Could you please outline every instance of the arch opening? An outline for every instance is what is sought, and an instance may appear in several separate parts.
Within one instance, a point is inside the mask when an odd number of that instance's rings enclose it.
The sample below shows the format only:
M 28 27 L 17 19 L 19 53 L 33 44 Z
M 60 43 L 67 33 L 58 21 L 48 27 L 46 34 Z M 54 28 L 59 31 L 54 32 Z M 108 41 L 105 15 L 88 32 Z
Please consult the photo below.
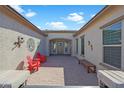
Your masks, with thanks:
M 58 38 L 54 39 L 49 40 L 49 46 L 50 52 L 49 50 L 50 55 L 71 55 L 72 51 L 72 40 L 68 39 Z

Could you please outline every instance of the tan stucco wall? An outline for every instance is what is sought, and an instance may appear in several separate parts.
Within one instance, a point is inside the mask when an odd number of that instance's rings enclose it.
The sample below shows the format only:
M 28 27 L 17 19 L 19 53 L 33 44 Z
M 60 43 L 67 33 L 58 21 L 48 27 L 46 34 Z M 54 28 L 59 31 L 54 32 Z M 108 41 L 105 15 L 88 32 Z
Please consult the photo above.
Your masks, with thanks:
M 15 20 L 14 20 L 0 12 L 0 70 L 9 69 L 16 69 L 19 64 L 21 61 L 25 61 L 25 62 L 27 61 L 26 58 L 27 55 L 31 55 L 34 56 L 34 55 L 37 50 L 44 54 L 46 53 L 45 50 L 46 50 L 44 46 L 45 46 L 46 42 L 45 44 L 46 40 L 45 42 L 46 38 L 45 40 L 46 37 L 42 36 L 39 34 L 35 32 L 23 25 L 19 23 Z M 18 36 L 22 37 L 24 38 L 24 42 L 21 46 L 20 48 L 16 48 L 12 51 L 13 46 L 14 47 L 13 43 L 17 41 Z M 34 51 L 30 52 L 27 47 L 27 40 L 30 38 L 34 39 L 35 43 L 35 47 Z M 38 47 L 39 44 L 39 49 Z M 42 51 L 40 50 L 43 49 Z
M 76 36 L 74 40 L 77 38 L 81 39 L 80 38 L 80 36 L 85 35 L 85 56 L 84 58 L 88 60 L 94 64 L 97 65 L 98 69 L 106 69 L 98 64 L 103 62 L 103 51 L 102 36 L 102 29 L 100 29 L 100 27 L 109 22 L 123 15 L 124 15 L 124 6 L 113 6 L 109 9 L 98 18 L 97 19 L 96 21 L 91 24 L 93 25 L 88 26 L 87 30 L 86 28 L 84 32 L 77 36 Z M 82 59 L 80 58 L 84 59 L 82 58 L 84 57 L 80 56 L 81 46 L 80 48 L 81 44 L 79 39 L 79 54 L 77 54 L 75 53 L 74 55 L 79 58 Z M 122 52 L 123 57 L 122 60 L 122 69 L 124 69 L 124 49 L 123 47 Z M 90 41 L 93 46 L 93 51 L 91 51 L 91 49 L 88 45 L 88 41 Z M 123 37 L 124 35 L 124 30 L 123 28 L 122 31 Z M 123 39 L 122 46 L 124 43 L 124 38 L 121 39 Z M 75 45 L 75 49 L 74 49 L 76 52 L 76 42 Z M 123 21 L 123 25 L 122 27 L 124 28 L 124 23 Z

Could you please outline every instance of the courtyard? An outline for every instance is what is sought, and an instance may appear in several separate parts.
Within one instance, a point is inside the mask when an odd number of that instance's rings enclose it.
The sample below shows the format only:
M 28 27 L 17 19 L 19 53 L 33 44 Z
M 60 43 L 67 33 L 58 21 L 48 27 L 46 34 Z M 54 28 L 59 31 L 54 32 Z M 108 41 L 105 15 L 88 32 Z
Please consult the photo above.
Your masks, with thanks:
M 46 70 L 45 73 L 49 72 L 48 71 L 47 69 L 44 68 L 48 68 L 50 70 L 52 68 L 63 68 L 63 71 L 65 72 L 62 73 L 64 77 L 61 76 L 61 80 L 63 80 L 62 78 L 63 78 L 64 78 L 64 84 L 64 86 L 62 83 L 62 86 L 61 85 L 60 83 L 59 86 L 62 87 L 65 86 L 90 86 L 94 87 L 98 86 L 97 79 L 97 77 L 95 73 L 87 73 L 86 69 L 82 66 L 83 65 L 78 64 L 78 60 L 76 58 L 69 56 L 49 56 L 47 60 L 47 62 L 45 62 L 45 63 L 41 65 L 41 70 L 40 68 L 41 73 L 40 74 L 42 74 L 42 70 Z M 41 79 L 38 79 L 38 73 L 39 72 L 36 72 L 34 73 L 29 77 L 29 81 L 27 81 L 31 83 L 29 84 L 27 82 L 27 87 L 46 87 L 43 85 L 43 81 L 42 81 L 38 81 Z M 57 83 L 53 82 L 54 79 L 55 81 L 55 76 L 52 75 L 56 74 L 56 70 L 55 72 L 51 72 L 49 76 L 51 76 L 51 78 L 49 77 L 45 77 L 43 76 L 41 75 L 42 77 L 39 76 L 43 80 L 44 80 L 43 78 L 45 78 L 45 83 L 46 84 L 48 83 L 47 87 L 52 87 L 56 86 L 57 88 Z M 48 80 L 52 80 L 53 83 L 54 84 L 50 83 L 50 86 L 48 82 L 48 81 L 51 82 Z M 61 74 L 58 74 L 56 77 L 57 80 L 57 76 L 59 78 Z M 31 85 L 30 84 L 32 85 L 33 82 L 33 86 L 29 86 Z M 31 79 L 32 78 L 34 79 Z M 30 81 L 31 80 L 33 81 Z M 34 81 L 35 80 L 37 81 Z
M 0 5 L 0 74 L 0 87 L 4 88 L 7 87 L 36 87 L 71 87 L 76 86 L 106 87 L 124 87 L 124 37 L 124 6 L 113 5 L 99 6 L 95 5 L 95 6 L 49 6 L 46 7 L 42 6 L 27 6 L 23 5 L 21 6 L 16 6 Z M 31 11 L 38 11 L 32 17 L 29 15 Z M 16 9 L 18 7 L 26 11 L 21 12 Z M 77 22 L 75 18 L 79 20 Z M 85 24 L 81 23 L 85 21 Z M 45 60 L 47 56 L 47 61 Z M 60 27 L 58 30 L 58 26 Z M 33 73 L 33 71 L 37 71 Z M 87 73 L 92 72 L 94 73 Z

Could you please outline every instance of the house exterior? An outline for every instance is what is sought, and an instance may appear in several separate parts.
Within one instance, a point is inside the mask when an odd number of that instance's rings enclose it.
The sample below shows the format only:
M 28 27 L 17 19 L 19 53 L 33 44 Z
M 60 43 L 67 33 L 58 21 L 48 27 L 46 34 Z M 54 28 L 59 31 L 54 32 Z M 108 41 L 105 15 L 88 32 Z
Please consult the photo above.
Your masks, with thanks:
M 34 56 L 36 52 L 36 51 L 40 51 L 42 54 L 46 54 L 45 48 L 44 45 L 46 45 L 46 34 L 42 32 L 35 26 L 24 18 L 18 13 L 10 7 L 8 6 L 0 6 L 0 70 L 13 69 L 17 69 L 18 66 L 23 63 L 22 61 L 26 62 L 26 57 L 29 55 Z M 24 42 L 20 44 L 22 45 L 19 47 L 14 44 L 14 43 L 19 41 L 18 40 L 19 36 L 21 39 L 22 37 Z M 41 50 L 42 48 L 42 52 Z
M 84 26 L 78 31 L 74 34 L 74 38 L 75 46 L 75 52 L 73 56 L 75 56 L 79 58 L 79 59 L 83 59 L 84 58 L 88 60 L 97 66 L 98 69 L 120 69 L 124 70 L 124 6 L 117 6 L 119 5 L 113 6 L 107 6 L 101 11 Z
M 79 59 L 85 59 L 91 62 L 97 66 L 97 69 L 119 69 L 124 70 L 124 6 L 113 5 L 109 5 L 104 8 L 78 31 L 64 30 L 53 31 L 51 30 L 42 31 L 35 26 L 10 7 L 8 6 L 0 6 L 0 69 L 16 69 L 16 68 L 21 61 L 26 60 L 26 56 L 29 55 L 35 56 L 36 52 L 39 51 L 43 54 L 48 56 L 55 55 L 64 55 L 73 56 Z M 16 45 L 12 44 L 17 41 L 18 41 L 19 36 L 23 38 L 24 39 L 24 43 L 22 43 L 20 47 L 16 47 L 13 51 L 12 48 Z
M 73 54 L 74 50 L 72 49 L 74 49 L 73 45 L 74 47 L 73 38 L 74 38 L 73 35 L 75 32 L 76 31 L 66 30 L 61 30 L 57 31 L 45 31 L 47 35 L 48 33 L 47 42 L 47 48 L 48 52 L 47 50 L 47 55 L 70 55 L 71 56 Z

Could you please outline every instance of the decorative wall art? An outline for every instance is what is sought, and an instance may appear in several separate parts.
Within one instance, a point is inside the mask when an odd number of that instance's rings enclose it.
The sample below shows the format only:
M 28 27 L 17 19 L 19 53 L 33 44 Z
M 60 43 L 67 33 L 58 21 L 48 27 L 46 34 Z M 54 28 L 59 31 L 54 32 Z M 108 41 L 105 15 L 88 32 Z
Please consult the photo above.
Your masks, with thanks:
M 90 46 L 91 50 L 92 52 L 93 50 L 93 46 L 89 40 L 88 42 L 88 46 Z
M 17 40 L 19 40 L 13 43 L 14 44 L 14 48 L 13 46 L 12 51 L 17 47 L 18 48 L 20 48 L 22 43 L 24 43 L 24 41 L 23 37 L 18 36 Z
M 30 52 L 32 52 L 35 48 L 35 41 L 31 38 L 30 37 L 27 41 L 27 47 Z

